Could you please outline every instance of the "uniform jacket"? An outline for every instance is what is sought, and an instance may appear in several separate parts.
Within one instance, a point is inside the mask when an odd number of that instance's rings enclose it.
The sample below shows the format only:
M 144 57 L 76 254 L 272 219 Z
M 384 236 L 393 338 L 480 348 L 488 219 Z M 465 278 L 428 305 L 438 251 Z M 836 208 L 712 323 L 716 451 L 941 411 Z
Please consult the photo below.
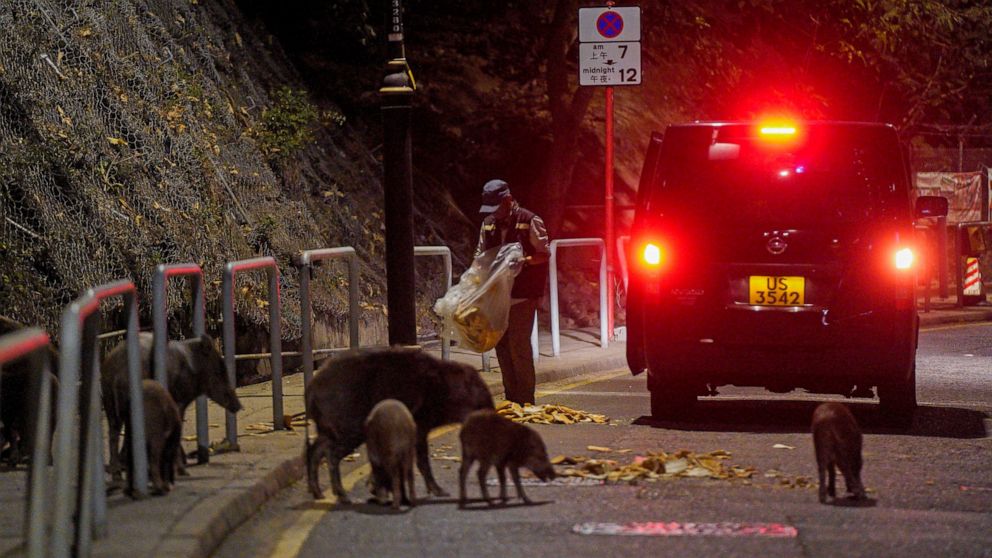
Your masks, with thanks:
M 533 212 L 514 204 L 510 214 L 506 219 L 499 221 L 491 214 L 483 220 L 476 254 L 495 247 L 514 242 L 518 242 L 522 245 L 525 256 L 532 256 L 536 254 L 547 254 L 549 250 L 548 234 L 542 219 Z M 525 265 L 515 280 L 511 293 L 511 299 L 537 299 L 543 296 L 548 279 L 548 262 L 532 265 Z

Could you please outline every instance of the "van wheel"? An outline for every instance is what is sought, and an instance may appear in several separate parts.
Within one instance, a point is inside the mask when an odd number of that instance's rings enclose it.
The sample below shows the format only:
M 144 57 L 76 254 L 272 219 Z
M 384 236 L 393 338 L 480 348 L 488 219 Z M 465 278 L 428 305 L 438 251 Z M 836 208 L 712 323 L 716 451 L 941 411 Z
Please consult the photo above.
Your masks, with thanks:
M 685 420 L 696 402 L 696 397 L 687 386 L 667 384 L 651 388 L 650 393 L 651 414 L 654 419 L 662 419 Z
M 878 393 L 880 401 L 880 412 L 883 420 L 899 427 L 910 427 L 917 406 L 916 387 L 916 371 L 914 362 L 911 366 L 909 377 L 884 383 L 878 386 Z

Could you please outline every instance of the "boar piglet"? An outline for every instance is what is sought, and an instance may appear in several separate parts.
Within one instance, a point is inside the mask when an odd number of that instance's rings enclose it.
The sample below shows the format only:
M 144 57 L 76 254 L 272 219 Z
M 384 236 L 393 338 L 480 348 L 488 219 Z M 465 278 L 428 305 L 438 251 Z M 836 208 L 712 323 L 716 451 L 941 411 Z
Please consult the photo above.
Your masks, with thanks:
M 508 468 L 519 496 L 527 505 L 532 503 L 523 490 L 519 475 L 519 467 L 529 468 L 542 482 L 555 478 L 555 471 L 548 458 L 546 448 L 540 436 L 535 430 L 502 417 L 490 409 L 471 413 L 465 421 L 460 433 L 462 452 L 462 461 L 459 473 L 459 507 L 466 506 L 466 478 L 472 463 L 479 460 L 478 477 L 483 498 L 491 505 L 495 504 L 489 496 L 486 484 L 487 475 L 491 466 L 495 465 L 500 484 L 500 500 L 505 503 L 507 499 L 505 472 Z
M 844 403 L 830 402 L 819 405 L 814 411 L 812 421 L 812 430 L 819 477 L 819 502 L 826 503 L 828 493 L 831 498 L 836 498 L 835 484 L 836 468 L 839 468 L 844 477 L 847 490 L 857 500 L 865 499 L 865 490 L 860 478 L 862 466 L 862 434 L 854 417 Z
M 427 439 L 430 430 L 443 425 L 463 421 L 472 410 L 494 408 L 491 394 L 477 371 L 468 365 L 438 359 L 417 349 L 395 348 L 354 351 L 328 361 L 318 370 L 306 389 L 306 408 L 309 419 L 315 423 L 316 435 L 313 441 L 306 441 L 304 453 L 309 488 L 315 499 L 323 498 L 317 475 L 320 463 L 324 458 L 328 459 L 332 489 L 340 502 L 349 501 L 341 483 L 339 464 L 342 458 L 350 454 L 365 441 L 364 421 L 376 404 L 386 399 L 395 399 L 403 403 L 412 415 L 417 427 L 416 451 L 418 468 L 423 476 L 430 493 L 440 496 L 447 495 L 434 479 L 430 466 Z
M 229 385 L 223 359 L 209 334 L 198 337 L 185 340 L 168 342 L 166 354 L 166 373 L 168 393 L 178 406 L 181 417 L 185 415 L 186 409 L 197 397 L 204 395 L 234 414 L 242 408 L 236 393 Z M 128 389 L 127 354 L 126 342 L 122 342 L 111 351 L 103 362 L 101 370 L 101 383 L 104 407 L 108 419 L 110 470 L 116 480 L 120 478 L 119 435 L 127 416 Z M 154 377 L 153 366 L 153 333 L 141 333 L 139 337 L 140 359 L 143 378 L 150 379 Z M 183 461 L 180 449 L 179 463 Z
M 180 450 L 181 432 L 181 416 L 178 406 L 164 387 L 154 380 L 144 379 L 142 383 L 147 458 L 150 478 L 155 493 L 161 495 L 168 493 L 175 480 L 175 464 Z M 131 430 L 129 417 L 125 429 L 123 455 L 128 475 L 129 493 L 133 493 L 134 486 L 133 462 L 130 458 L 132 428 Z
M 382 503 L 385 492 L 391 492 L 393 509 L 399 509 L 401 501 L 408 501 L 411 506 L 416 505 L 416 497 L 413 468 L 416 457 L 416 425 L 412 416 L 404 404 L 394 399 L 388 399 L 375 404 L 365 423 L 366 444 L 369 461 L 372 467 L 376 500 Z

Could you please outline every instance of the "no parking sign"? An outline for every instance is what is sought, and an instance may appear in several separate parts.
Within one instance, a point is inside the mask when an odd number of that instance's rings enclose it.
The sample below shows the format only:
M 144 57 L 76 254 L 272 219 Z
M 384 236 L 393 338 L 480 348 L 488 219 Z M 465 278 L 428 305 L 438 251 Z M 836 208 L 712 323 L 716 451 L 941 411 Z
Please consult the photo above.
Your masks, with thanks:
M 637 85 L 641 83 L 640 28 L 640 7 L 612 7 L 579 8 L 579 84 L 585 86 Z

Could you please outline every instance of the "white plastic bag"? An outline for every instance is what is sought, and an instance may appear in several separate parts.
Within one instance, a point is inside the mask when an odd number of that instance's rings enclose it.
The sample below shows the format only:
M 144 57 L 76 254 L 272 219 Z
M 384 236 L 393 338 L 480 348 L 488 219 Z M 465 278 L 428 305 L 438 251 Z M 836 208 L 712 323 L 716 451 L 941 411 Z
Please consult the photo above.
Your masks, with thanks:
M 521 270 L 524 256 L 521 243 L 511 243 L 484 252 L 474 259 L 471 266 L 461 276 L 459 283 L 451 287 L 445 295 L 436 301 L 433 309 L 444 321 L 443 325 L 449 337 L 456 340 L 458 344 L 476 352 L 483 353 L 495 347 L 507 328 L 510 305 L 510 295 L 514 279 Z

